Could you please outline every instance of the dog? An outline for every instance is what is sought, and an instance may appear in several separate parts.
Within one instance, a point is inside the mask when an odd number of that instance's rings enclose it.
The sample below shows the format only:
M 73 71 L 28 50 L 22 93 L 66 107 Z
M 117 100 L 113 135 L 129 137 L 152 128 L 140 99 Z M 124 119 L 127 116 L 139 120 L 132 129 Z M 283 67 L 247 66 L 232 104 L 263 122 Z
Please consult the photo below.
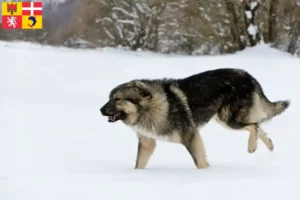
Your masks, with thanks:
M 234 130 L 246 130 L 249 132 L 248 147 L 248 152 L 253 153 L 257 148 L 257 139 L 259 138 L 271 152 L 274 148 L 272 141 L 263 130 L 260 125 L 265 122 L 280 114 L 288 108 L 290 104 L 290 100 L 271 102 L 265 95 L 261 86 L 257 80 L 245 70 L 230 68 L 220 68 L 206 71 L 181 79 L 174 79 L 168 78 L 148 80 L 150 79 L 136 79 L 119 85 L 112 89 L 109 95 L 109 100 L 100 110 L 102 115 L 108 117 L 109 122 L 123 121 L 124 124 L 130 127 L 136 132 L 138 139 L 138 147 L 135 166 L 135 169 L 144 169 L 156 147 L 156 140 L 162 140 L 174 143 L 182 144 L 190 154 L 196 167 L 200 169 L 209 167 L 204 144 L 198 131 L 212 119 L 214 119 L 225 127 Z

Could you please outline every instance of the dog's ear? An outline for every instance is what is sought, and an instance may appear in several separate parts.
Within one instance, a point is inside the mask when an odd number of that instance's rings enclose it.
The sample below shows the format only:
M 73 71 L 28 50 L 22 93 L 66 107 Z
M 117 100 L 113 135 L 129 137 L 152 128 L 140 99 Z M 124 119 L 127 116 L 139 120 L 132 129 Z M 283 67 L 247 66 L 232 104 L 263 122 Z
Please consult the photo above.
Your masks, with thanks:
M 147 85 L 141 81 L 137 80 L 133 80 L 129 82 L 128 85 L 132 87 L 143 88 L 147 88 Z
M 149 90 L 140 88 L 139 90 L 139 94 L 140 94 L 142 98 L 151 98 L 152 96 Z
M 140 81 L 134 81 L 132 82 L 131 82 L 133 90 L 134 90 L 139 93 L 141 97 L 145 99 L 146 98 L 150 98 L 152 97 L 151 93 L 146 84 Z

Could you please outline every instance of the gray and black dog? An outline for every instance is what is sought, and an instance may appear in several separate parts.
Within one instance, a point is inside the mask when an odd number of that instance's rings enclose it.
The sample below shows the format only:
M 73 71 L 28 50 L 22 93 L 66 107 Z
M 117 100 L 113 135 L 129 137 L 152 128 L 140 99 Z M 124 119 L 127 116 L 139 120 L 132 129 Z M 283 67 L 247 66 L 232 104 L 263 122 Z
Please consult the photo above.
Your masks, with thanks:
M 122 121 L 136 132 L 139 140 L 135 169 L 144 169 L 154 150 L 156 145 L 156 140 L 163 140 L 184 145 L 191 156 L 197 168 L 205 168 L 209 166 L 206 156 L 205 148 L 201 137 L 198 130 L 213 118 L 225 127 L 235 130 L 246 130 L 250 132 L 248 143 L 248 152 L 253 153 L 257 147 L 257 138 L 259 138 L 271 152 L 274 146 L 271 140 L 260 126 L 264 122 L 271 119 L 275 116 L 280 114 L 288 108 L 290 104 L 289 100 L 272 102 L 265 96 L 262 88 L 256 79 L 247 72 L 241 69 L 221 68 L 200 73 L 181 79 L 177 79 L 133 80 L 115 87 L 109 94 L 109 100 L 100 110 L 103 116 L 108 116 L 108 122 Z

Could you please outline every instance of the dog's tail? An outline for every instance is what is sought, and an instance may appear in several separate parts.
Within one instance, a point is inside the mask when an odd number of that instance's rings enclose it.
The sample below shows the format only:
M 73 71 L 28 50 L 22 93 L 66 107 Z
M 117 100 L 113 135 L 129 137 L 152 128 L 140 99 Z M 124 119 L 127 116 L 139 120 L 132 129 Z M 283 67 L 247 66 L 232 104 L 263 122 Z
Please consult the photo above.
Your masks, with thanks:
M 273 118 L 278 115 L 279 115 L 285 111 L 290 105 L 290 101 L 289 100 L 285 100 L 283 101 L 269 102 L 265 102 L 264 111 L 265 109 L 265 115 L 261 115 L 264 116 L 258 120 L 259 122 L 260 123 L 271 120 Z
M 264 93 L 262 88 L 258 82 L 254 79 L 255 84 L 256 86 L 256 90 L 253 95 L 253 99 L 254 105 L 250 116 L 252 116 L 251 120 L 252 122 L 261 123 L 265 121 L 268 121 L 284 112 L 290 105 L 291 104 L 290 100 L 281 100 L 273 102 L 268 99 Z
M 270 120 L 276 116 L 279 115 L 285 111 L 290 105 L 290 100 L 286 100 L 273 102 L 269 101 L 266 96 L 262 93 L 255 93 L 253 97 L 254 102 L 249 114 L 249 122 L 254 123 L 262 123 Z
M 273 102 L 269 104 L 269 109 L 268 109 L 269 111 L 268 116 L 269 114 L 269 119 L 270 119 L 284 112 L 290 105 L 290 101 L 289 100 L 285 100 L 283 101 L 279 101 Z

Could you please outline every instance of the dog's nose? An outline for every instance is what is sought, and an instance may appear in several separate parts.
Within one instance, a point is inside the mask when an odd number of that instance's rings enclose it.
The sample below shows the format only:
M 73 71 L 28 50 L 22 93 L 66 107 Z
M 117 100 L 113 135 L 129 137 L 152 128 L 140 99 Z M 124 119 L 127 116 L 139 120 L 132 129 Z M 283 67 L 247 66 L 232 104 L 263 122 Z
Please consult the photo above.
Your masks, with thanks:
M 106 116 L 113 112 L 114 112 L 114 107 L 113 103 L 109 101 L 110 102 L 108 102 L 104 105 L 103 105 L 101 109 L 100 107 L 100 111 L 102 115 Z
M 105 113 L 105 109 L 104 105 L 101 109 L 100 107 L 100 111 L 103 116 Z

